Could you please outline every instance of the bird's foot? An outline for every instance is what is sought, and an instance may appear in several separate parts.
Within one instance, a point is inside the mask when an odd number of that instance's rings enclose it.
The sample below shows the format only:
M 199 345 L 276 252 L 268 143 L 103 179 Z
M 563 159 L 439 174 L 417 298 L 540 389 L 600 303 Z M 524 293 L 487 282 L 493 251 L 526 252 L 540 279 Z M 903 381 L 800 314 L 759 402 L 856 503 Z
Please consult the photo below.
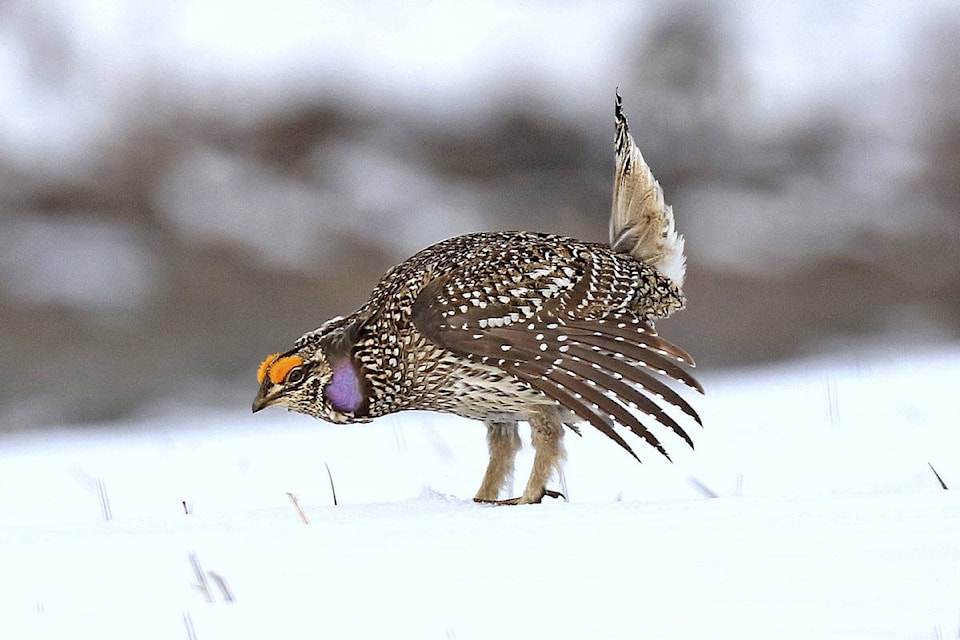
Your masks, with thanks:
M 540 503 L 544 497 L 559 498 L 566 500 L 566 496 L 560 492 L 552 490 L 544 489 L 539 495 L 529 499 L 523 496 L 502 500 L 490 500 L 478 498 L 474 498 L 475 502 L 479 503 L 499 505 L 512 505 Z

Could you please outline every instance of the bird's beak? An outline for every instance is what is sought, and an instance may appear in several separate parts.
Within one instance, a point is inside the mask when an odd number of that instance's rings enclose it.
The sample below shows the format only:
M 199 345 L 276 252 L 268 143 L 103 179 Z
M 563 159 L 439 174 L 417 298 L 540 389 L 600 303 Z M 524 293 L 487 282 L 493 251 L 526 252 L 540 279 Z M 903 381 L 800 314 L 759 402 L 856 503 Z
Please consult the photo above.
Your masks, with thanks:
M 275 398 L 269 397 L 267 390 L 268 385 L 263 384 L 260 389 L 252 404 L 252 412 L 255 413 L 271 405 Z

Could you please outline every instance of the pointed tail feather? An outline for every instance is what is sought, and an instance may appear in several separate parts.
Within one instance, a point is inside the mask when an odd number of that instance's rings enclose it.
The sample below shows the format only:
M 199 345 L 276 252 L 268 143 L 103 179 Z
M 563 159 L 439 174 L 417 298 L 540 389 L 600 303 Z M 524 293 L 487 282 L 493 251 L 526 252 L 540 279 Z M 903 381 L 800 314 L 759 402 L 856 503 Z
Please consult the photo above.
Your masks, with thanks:
M 622 110 L 622 99 L 618 91 L 616 97 L 616 169 L 610 225 L 610 244 L 614 251 L 626 253 L 651 265 L 672 280 L 678 287 L 682 287 L 686 268 L 683 237 L 676 231 L 671 207 L 665 203 L 662 189 L 654 177 L 630 134 L 627 120 Z

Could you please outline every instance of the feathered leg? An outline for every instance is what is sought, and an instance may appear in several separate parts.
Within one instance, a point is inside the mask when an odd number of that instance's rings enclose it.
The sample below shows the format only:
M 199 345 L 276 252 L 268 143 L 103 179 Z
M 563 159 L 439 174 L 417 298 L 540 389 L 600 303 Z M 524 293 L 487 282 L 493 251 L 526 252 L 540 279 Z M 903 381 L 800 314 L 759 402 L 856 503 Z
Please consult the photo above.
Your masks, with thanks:
M 490 456 L 487 468 L 481 485 L 474 499 L 478 502 L 494 502 L 498 499 L 500 491 L 507 482 L 513 478 L 515 457 L 521 446 L 516 421 L 486 421 L 488 447 Z
M 522 496 L 504 500 L 496 500 L 497 491 L 480 495 L 488 485 L 488 479 L 492 487 L 499 472 L 500 465 L 495 462 L 494 441 L 499 449 L 509 438 L 516 438 L 512 453 L 506 457 L 510 462 L 508 471 L 512 472 L 513 455 L 520 446 L 516 430 L 516 423 L 488 423 L 488 438 L 491 443 L 491 460 L 480 491 L 474 501 L 506 505 L 539 503 L 546 496 L 557 498 L 565 497 L 560 492 L 546 489 L 546 484 L 555 472 L 559 472 L 566 457 L 562 441 L 563 435 L 563 425 L 558 410 L 554 407 L 542 407 L 527 417 L 531 427 L 533 447 L 536 451 L 532 468 L 527 484 Z M 496 429 L 494 425 L 508 425 L 513 428 L 506 431 L 510 434 L 507 438 L 501 435 L 503 431 Z
M 522 504 L 539 503 L 544 496 L 563 497 L 561 493 L 546 489 L 546 484 L 555 472 L 559 473 L 566 456 L 562 440 L 564 434 L 563 425 L 556 408 L 545 409 L 530 415 L 528 420 L 531 427 L 533 447 L 536 451 L 532 470 L 523 494 L 518 503 Z

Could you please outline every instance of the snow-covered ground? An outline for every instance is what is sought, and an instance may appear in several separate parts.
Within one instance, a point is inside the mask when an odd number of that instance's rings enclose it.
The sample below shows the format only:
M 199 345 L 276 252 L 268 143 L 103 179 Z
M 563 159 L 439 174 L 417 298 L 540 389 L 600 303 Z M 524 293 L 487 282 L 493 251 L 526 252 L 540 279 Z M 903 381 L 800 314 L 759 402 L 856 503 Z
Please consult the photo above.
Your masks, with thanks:
M 960 348 L 914 356 L 875 353 L 845 361 L 810 360 L 784 368 L 706 377 L 707 396 L 696 399 L 707 426 L 696 434 L 697 451 L 688 453 L 672 440 L 673 466 L 642 450 L 640 466 L 597 432 L 569 436 L 565 488 L 571 500 L 524 507 L 485 507 L 470 502 L 486 461 L 482 426 L 433 414 L 404 414 L 364 426 L 338 427 L 280 411 L 168 419 L 108 428 L 12 437 L 0 441 L 0 638 L 416 638 L 950 638 L 960 633 L 960 416 L 953 398 L 960 378 Z M 526 449 L 517 476 L 524 476 L 531 457 Z M 941 490 L 931 464 L 952 490 Z

